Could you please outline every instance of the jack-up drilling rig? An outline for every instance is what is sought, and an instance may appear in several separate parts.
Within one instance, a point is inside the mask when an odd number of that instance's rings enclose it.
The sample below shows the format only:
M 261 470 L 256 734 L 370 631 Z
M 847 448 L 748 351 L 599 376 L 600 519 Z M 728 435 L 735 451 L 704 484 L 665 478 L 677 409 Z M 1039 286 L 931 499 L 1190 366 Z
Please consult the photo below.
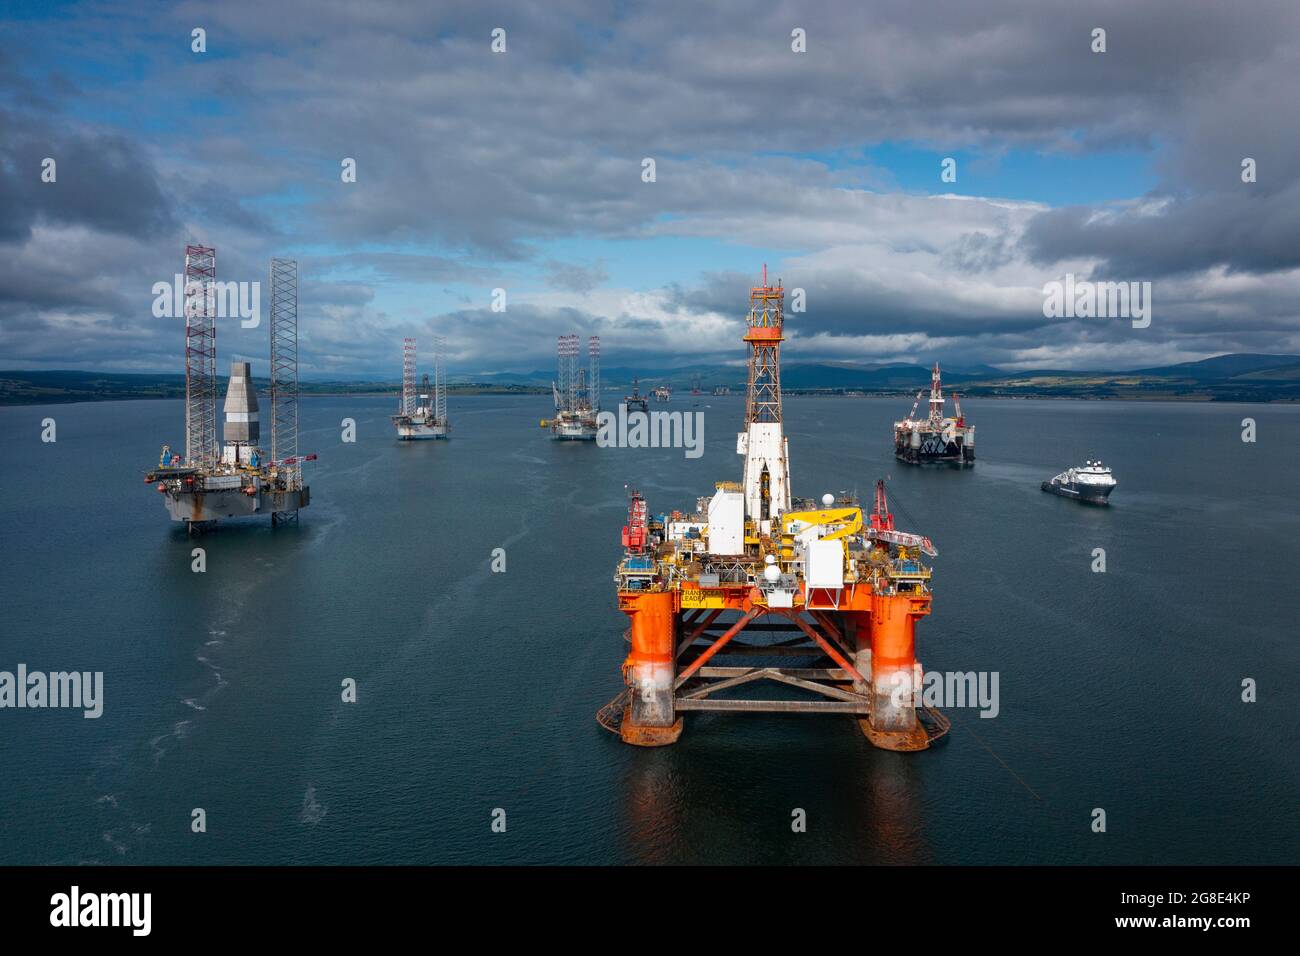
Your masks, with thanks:
M 271 303 L 270 342 L 272 429 L 270 457 L 260 447 L 259 409 L 248 362 L 233 362 L 224 405 L 223 445 L 216 442 L 216 288 L 215 249 L 205 246 L 186 246 L 184 302 L 186 382 L 186 443 L 183 457 L 164 444 L 157 469 L 146 473 L 145 483 L 155 483 L 174 521 L 184 521 L 190 533 L 215 525 L 216 520 L 270 513 L 273 525 L 297 521 L 299 509 L 310 504 L 309 488 L 303 481 L 301 465 L 318 457 L 298 455 L 298 407 L 297 262 L 275 257 L 270 264 Z
M 398 414 L 391 417 L 400 440 L 447 439 L 450 433 L 446 406 L 446 386 L 443 359 L 445 344 L 442 338 L 434 337 L 434 381 L 431 387 L 428 374 L 424 374 L 418 393 L 415 385 L 416 365 L 416 340 L 411 338 L 403 339 L 403 390 Z
M 557 350 L 558 360 L 558 378 L 553 384 L 555 415 L 554 419 L 541 419 L 540 426 L 551 430 L 553 438 L 559 440 L 595 440 L 598 432 L 597 419 L 600 395 L 600 341 L 598 336 L 591 336 L 588 342 L 589 370 L 579 368 L 580 340 L 576 334 L 558 336 Z
M 924 749 L 948 730 L 947 718 L 931 707 L 918 708 L 922 679 L 915 651 L 915 623 L 931 611 L 931 571 L 921 559 L 936 552 L 928 538 L 896 530 L 881 481 L 868 524 L 855 497 L 826 495 L 819 501 L 791 497 L 787 438 L 783 432 L 779 353 L 784 324 L 784 286 L 768 286 L 765 268 L 762 285 L 752 289 L 745 341 L 749 350 L 748 403 L 736 450 L 744 459 L 743 482 L 717 482 L 713 495 L 699 498 L 694 512 L 651 515 L 642 494 L 631 491 L 628 521 L 621 536 L 625 554 L 615 574 L 619 609 L 628 616 L 630 650 L 622 668 L 626 690 L 602 708 L 597 720 L 633 746 L 674 744 L 683 730 L 683 714 L 690 711 L 836 714 L 855 717 L 863 734 L 878 748 L 905 751 Z M 764 681 L 795 689 L 805 699 L 735 698 L 722 692 L 759 687 Z

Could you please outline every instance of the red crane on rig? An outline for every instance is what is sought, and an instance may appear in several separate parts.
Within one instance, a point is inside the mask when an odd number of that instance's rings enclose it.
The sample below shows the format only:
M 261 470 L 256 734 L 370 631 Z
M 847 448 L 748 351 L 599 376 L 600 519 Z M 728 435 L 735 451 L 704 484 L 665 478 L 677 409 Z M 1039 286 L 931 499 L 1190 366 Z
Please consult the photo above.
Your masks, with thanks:
M 894 518 L 888 506 L 884 480 L 877 480 L 875 490 L 874 501 L 866 536 L 871 539 L 903 546 L 919 548 L 925 554 L 932 557 L 937 556 L 937 551 L 928 537 L 895 530 Z
M 628 524 L 622 528 L 622 543 L 628 554 L 640 554 L 645 551 L 648 535 L 648 527 L 647 508 L 644 498 L 639 491 L 633 489 L 630 493 Z

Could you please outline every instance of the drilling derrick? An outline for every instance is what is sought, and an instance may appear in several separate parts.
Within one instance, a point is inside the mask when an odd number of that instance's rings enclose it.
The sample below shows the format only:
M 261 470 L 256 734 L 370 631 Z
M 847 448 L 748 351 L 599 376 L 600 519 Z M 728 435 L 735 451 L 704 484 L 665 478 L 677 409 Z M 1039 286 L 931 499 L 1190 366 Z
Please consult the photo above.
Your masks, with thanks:
M 762 286 L 751 289 L 751 303 L 744 340 L 749 348 L 747 398 L 744 429 L 738 436 L 737 453 L 745 456 L 744 485 L 746 516 L 758 522 L 765 533 L 770 533 L 772 519 L 790 508 L 790 493 L 788 477 L 788 446 L 783 434 L 779 355 L 784 326 L 783 307 L 784 291 L 782 285 L 768 286 L 765 266 Z
M 900 751 L 923 750 L 948 730 L 948 720 L 934 708 L 918 706 L 920 665 L 915 654 L 915 623 L 931 612 L 931 571 L 921 560 L 936 553 L 928 538 L 896 528 L 881 481 L 868 522 L 855 496 L 826 494 L 819 499 L 793 498 L 790 491 L 787 441 L 783 429 L 779 358 L 784 323 L 782 285 L 768 286 L 765 269 L 762 285 L 752 289 L 745 335 L 749 372 L 744 430 L 738 436 L 738 453 L 744 457 L 743 482 L 717 481 L 711 494 L 697 498 L 693 511 L 652 514 L 640 492 L 632 491 L 622 538 L 624 554 L 615 574 L 619 610 L 627 615 L 630 650 L 622 668 L 626 689 L 597 712 L 598 721 L 630 745 L 657 746 L 675 743 L 682 732 L 686 712 L 839 714 L 852 717 L 873 746 Z M 780 699 L 713 694 L 773 683 L 788 692 Z M 804 699 L 790 699 L 791 688 Z
M 216 423 L 216 342 L 215 249 L 201 246 L 186 246 L 184 295 L 186 400 L 186 464 L 209 469 L 215 465 L 217 456 Z

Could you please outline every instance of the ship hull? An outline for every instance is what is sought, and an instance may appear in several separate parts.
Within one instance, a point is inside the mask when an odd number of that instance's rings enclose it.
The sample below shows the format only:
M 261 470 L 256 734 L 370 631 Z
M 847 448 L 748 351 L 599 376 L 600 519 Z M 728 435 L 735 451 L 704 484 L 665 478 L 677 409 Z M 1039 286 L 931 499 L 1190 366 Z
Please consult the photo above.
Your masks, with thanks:
M 1109 505 L 1109 496 L 1114 486 L 1099 489 L 1071 487 L 1055 483 L 1051 481 L 1045 481 L 1040 485 L 1043 491 L 1089 504 L 1102 505 Z
M 199 492 L 189 491 L 165 495 L 165 503 L 172 520 L 189 523 L 201 523 L 225 519 L 240 518 L 296 511 L 308 505 L 310 500 L 309 487 L 296 491 L 263 491 L 249 496 L 239 489 L 208 490 Z
M 448 429 L 446 425 L 414 425 L 406 426 L 398 426 L 398 439 L 403 441 L 418 440 L 448 439 Z

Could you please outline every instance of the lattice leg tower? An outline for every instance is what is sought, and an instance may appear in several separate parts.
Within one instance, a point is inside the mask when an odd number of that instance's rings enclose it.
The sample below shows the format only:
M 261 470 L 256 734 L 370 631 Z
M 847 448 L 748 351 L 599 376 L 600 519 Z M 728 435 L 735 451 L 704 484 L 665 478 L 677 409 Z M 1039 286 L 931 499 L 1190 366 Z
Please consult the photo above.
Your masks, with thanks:
M 217 462 L 216 411 L 217 384 L 216 365 L 215 248 L 187 244 L 185 251 L 185 289 L 186 445 L 186 464 L 213 469 Z
M 297 261 L 274 257 L 270 264 L 271 301 L 270 332 L 272 461 L 280 461 L 298 457 L 299 395 L 297 299 Z M 302 489 L 301 463 L 277 467 L 286 491 L 296 492 Z M 272 526 L 298 520 L 298 510 L 272 513 Z

